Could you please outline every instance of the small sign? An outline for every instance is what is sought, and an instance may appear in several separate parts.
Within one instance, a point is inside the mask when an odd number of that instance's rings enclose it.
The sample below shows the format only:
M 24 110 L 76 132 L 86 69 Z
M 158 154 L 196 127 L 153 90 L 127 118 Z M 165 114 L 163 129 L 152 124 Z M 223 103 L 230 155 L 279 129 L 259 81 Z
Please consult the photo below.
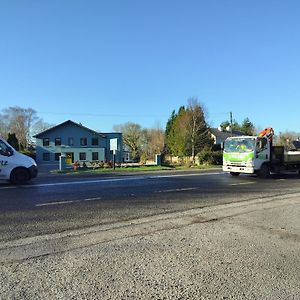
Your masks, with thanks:
M 116 138 L 112 138 L 114 139 L 110 139 L 110 150 L 112 151 L 116 151 L 118 148 L 118 139 Z

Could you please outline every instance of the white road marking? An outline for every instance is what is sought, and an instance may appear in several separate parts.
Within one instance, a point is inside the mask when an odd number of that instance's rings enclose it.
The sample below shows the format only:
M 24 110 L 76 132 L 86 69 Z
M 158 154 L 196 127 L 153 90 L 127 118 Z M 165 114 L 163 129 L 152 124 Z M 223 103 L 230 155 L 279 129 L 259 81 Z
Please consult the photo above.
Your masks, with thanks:
M 37 204 L 34 206 L 39 207 L 45 206 L 58 205 L 66 204 L 77 203 L 87 201 L 92 201 L 101 200 L 101 197 L 96 197 L 94 198 L 88 198 L 80 200 L 61 201 L 59 201 L 44 203 Z
M 253 184 L 256 182 L 243 182 L 239 183 L 229 184 L 231 186 L 246 185 Z
M 17 187 L 15 186 L 4 186 L 6 187 L 1 187 L 0 190 L 9 189 L 14 189 Z
M 156 191 L 153 193 L 163 193 L 176 192 L 187 191 L 199 189 L 196 187 L 191 187 L 189 188 L 182 188 L 174 189 L 164 190 Z
M 104 182 L 108 182 L 125 181 L 130 180 L 145 179 L 140 177 L 138 178 L 134 177 L 136 178 L 126 178 L 128 179 L 122 178 L 105 179 L 93 180 L 89 180 L 64 182 L 54 183 L 49 183 L 33 185 L 25 185 L 21 187 L 23 187 L 27 188 L 36 187 L 43 187 L 60 186 L 73 185 L 99 183 Z
M 80 200 L 71 200 L 69 201 L 60 201 L 54 202 L 42 203 L 34 205 L 37 207 L 47 206 L 56 205 L 68 204 L 73 203 L 80 202 Z
M 94 197 L 96 198 L 90 198 L 84 199 L 81 201 L 92 201 L 101 200 L 101 197 Z
M 139 180 L 152 179 L 168 178 L 177 177 L 203 176 L 218 175 L 225 174 L 222 172 L 212 172 L 210 173 L 181 174 L 169 175 L 147 176 L 148 175 L 142 176 L 137 176 L 131 177 L 127 176 L 122 178 L 109 178 L 105 179 L 89 180 L 74 181 L 64 182 L 49 183 L 39 184 L 22 185 L 20 186 L 18 187 L 26 188 L 48 187 L 59 186 L 78 185 L 99 183 L 110 182 L 115 182 Z M 0 190 L 5 189 L 14 189 L 19 188 L 16 186 L 7 186 L 5 187 L 0 187 Z
M 210 173 L 200 173 L 196 174 L 198 173 L 192 174 L 181 174 L 169 175 L 165 175 L 151 176 L 147 178 L 149 178 L 153 179 L 160 178 L 179 177 L 183 177 L 198 176 L 202 176 L 217 175 L 225 174 L 222 172 L 212 172 Z

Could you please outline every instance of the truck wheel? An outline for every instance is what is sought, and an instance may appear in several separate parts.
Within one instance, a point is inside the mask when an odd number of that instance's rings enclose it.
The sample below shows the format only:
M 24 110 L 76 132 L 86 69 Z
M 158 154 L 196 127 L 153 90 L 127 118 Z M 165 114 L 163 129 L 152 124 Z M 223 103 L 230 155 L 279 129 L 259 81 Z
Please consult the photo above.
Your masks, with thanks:
M 26 169 L 20 168 L 21 169 L 16 169 L 12 171 L 10 178 L 10 180 L 12 183 L 17 185 L 26 183 L 30 178 L 28 171 Z
M 264 179 L 269 177 L 270 176 L 270 172 L 269 168 L 267 164 L 263 164 L 261 167 L 261 168 L 258 173 L 258 175 L 259 177 Z
M 240 173 L 238 172 L 230 172 L 231 177 L 232 176 L 236 176 L 235 177 L 240 175 Z

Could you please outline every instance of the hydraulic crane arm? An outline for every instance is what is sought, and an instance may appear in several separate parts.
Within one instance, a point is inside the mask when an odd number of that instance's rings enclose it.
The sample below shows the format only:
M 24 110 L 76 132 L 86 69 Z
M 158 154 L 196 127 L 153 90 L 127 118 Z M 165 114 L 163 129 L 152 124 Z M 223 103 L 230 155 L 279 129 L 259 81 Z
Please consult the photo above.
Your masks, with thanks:
M 261 137 L 266 137 L 270 140 L 268 141 L 272 141 L 274 135 L 274 131 L 273 128 L 269 127 L 267 128 L 266 128 L 259 133 L 258 136 Z

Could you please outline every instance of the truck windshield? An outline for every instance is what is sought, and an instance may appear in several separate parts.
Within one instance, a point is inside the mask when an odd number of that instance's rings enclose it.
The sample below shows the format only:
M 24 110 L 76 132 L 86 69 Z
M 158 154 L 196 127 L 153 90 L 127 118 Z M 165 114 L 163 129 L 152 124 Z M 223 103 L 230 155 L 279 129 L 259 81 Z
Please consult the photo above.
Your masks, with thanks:
M 249 138 L 248 139 L 244 138 L 236 138 L 234 139 L 227 139 L 225 142 L 224 148 L 224 152 L 228 152 L 226 153 L 232 152 L 230 153 L 235 152 L 239 153 L 248 152 L 254 151 L 255 147 L 255 139 Z

